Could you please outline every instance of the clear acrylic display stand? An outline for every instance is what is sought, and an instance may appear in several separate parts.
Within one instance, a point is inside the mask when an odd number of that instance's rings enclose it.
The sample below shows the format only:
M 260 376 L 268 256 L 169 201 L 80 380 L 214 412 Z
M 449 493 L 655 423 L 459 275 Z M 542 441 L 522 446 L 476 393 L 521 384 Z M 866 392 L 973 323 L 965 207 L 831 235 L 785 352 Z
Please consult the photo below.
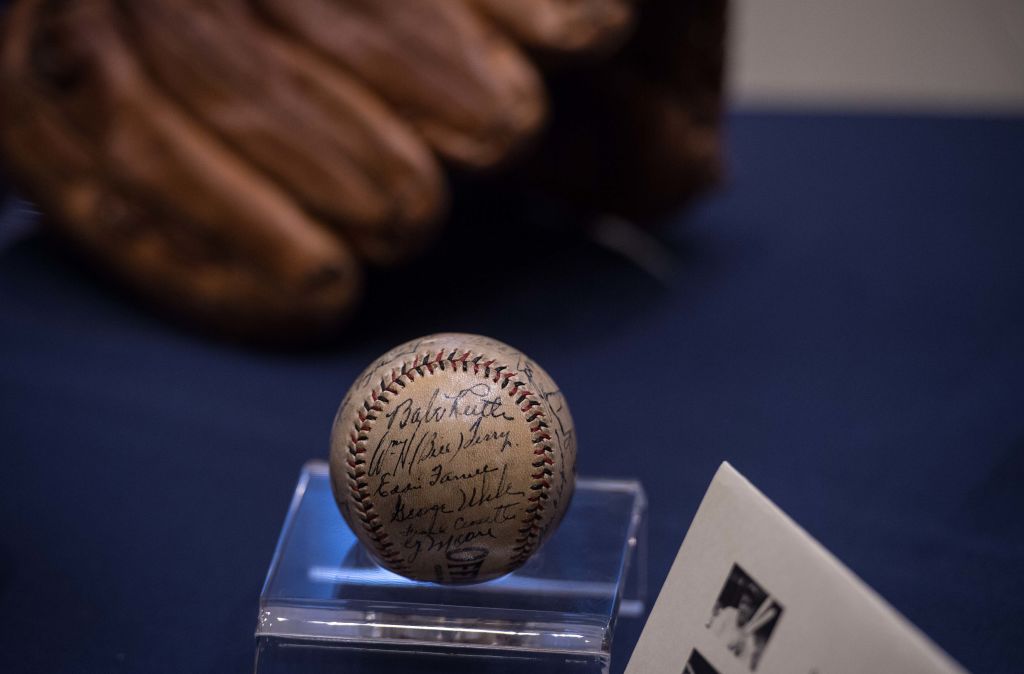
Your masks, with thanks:
M 411 581 L 386 571 L 371 560 L 342 519 L 332 496 L 326 462 L 312 461 L 303 468 L 261 595 L 257 629 L 256 674 L 277 674 L 297 672 L 523 672 L 607 672 L 616 617 L 642 615 L 646 581 L 644 528 L 646 499 L 640 483 L 626 480 L 578 479 L 571 507 L 553 537 L 518 571 L 500 579 L 470 586 L 445 586 Z

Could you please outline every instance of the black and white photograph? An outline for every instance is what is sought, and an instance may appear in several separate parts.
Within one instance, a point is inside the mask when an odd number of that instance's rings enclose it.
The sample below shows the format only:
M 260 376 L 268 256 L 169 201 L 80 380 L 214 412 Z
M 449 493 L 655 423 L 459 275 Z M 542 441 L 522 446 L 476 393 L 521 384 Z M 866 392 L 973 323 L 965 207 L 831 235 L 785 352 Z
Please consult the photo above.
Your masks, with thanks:
M 750 671 L 756 671 L 764 651 L 783 612 L 783 605 L 738 565 L 734 564 L 712 609 L 706 627 L 737 658 L 747 665 Z
M 693 649 L 690 654 L 686 663 L 681 674 L 719 674 L 718 670 L 713 667 L 696 649 Z

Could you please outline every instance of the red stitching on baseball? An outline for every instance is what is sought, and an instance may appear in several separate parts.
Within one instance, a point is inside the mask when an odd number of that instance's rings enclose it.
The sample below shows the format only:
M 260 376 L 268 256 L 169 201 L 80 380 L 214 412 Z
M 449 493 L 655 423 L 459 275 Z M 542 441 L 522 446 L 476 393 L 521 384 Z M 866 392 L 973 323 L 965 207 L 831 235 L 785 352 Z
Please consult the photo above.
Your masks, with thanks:
M 516 551 L 508 565 L 508 572 L 521 565 L 533 552 L 539 541 L 545 503 L 548 499 L 550 469 L 545 469 L 531 475 L 534 482 L 529 489 L 538 492 L 527 499 L 532 505 L 526 509 L 518 537 L 512 550 Z M 360 477 L 349 473 L 351 500 L 377 553 L 400 570 L 405 570 L 406 564 L 399 559 L 400 555 L 386 533 L 380 531 L 383 525 L 372 523 L 379 518 L 367 494 L 361 491 L 369 486 L 358 482 Z M 364 409 L 380 412 L 389 401 L 383 392 L 398 393 L 391 388 L 397 384 L 404 387 L 403 378 L 411 382 L 415 377 L 414 372 L 423 377 L 422 367 L 433 375 L 435 366 L 444 370 L 444 352 L 440 351 L 435 355 L 427 354 L 420 363 L 421 354 L 417 354 L 411 364 L 405 362 L 400 370 L 392 369 L 390 383 L 381 379 L 380 386 L 370 390 L 370 399 L 363 404 Z M 526 421 L 531 424 L 538 423 L 529 429 L 535 434 L 546 426 L 542 405 L 521 381 L 512 381 L 513 387 L 506 392 L 510 398 L 526 399 L 519 409 L 524 413 L 531 412 Z M 510 379 L 517 376 L 517 372 L 509 371 L 507 366 L 492 367 L 496 359 L 491 359 L 482 363 L 485 377 L 497 384 L 501 379 L 501 386 L 504 390 Z M 551 437 L 547 432 L 531 438 L 535 448 L 533 453 L 544 458 L 532 465 L 554 465 L 553 451 L 550 445 Z M 367 452 L 363 444 L 368 438 L 351 433 L 348 446 L 349 464 L 354 467 L 359 455 Z M 454 365 L 461 363 L 465 372 L 472 352 L 468 350 L 456 358 L 457 350 L 453 350 L 447 360 Z M 356 414 L 362 424 L 358 429 L 369 433 L 376 418 L 360 411 Z M 480 355 L 474 361 L 473 374 L 479 374 L 480 361 L 484 356 Z M 489 374 L 494 369 L 493 379 Z

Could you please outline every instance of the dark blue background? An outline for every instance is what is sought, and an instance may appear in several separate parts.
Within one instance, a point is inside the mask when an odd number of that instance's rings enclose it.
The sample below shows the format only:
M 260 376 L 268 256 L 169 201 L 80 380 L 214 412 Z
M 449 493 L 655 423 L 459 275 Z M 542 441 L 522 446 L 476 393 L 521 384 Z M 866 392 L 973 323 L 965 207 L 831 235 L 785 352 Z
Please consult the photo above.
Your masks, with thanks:
M 212 341 L 168 325 L 86 273 L 40 235 L 14 236 L 24 214 L 6 213 L 0 266 L 0 671 L 242 672 L 251 669 L 257 596 L 299 468 L 308 457 L 324 456 L 334 409 L 356 372 L 392 343 L 441 329 L 483 332 L 512 343 L 542 362 L 568 393 L 579 430 L 582 474 L 641 477 L 651 495 L 651 589 L 658 589 L 717 464 L 727 459 L 965 666 L 980 672 L 1024 672 L 1024 189 L 1024 120 L 747 115 L 729 121 L 731 178 L 723 190 L 668 228 L 679 266 L 668 289 L 591 244 L 548 233 L 528 251 L 505 252 L 486 244 L 471 257 L 445 246 L 410 272 L 376 283 L 368 308 L 343 344 L 307 355 L 261 352 Z M 616 641 L 616 668 L 621 670 L 638 634 L 638 624 L 624 623 Z M 520 277 L 487 271 L 486 262 L 511 254 Z M 477 271 L 471 288 L 456 282 L 455 265 Z

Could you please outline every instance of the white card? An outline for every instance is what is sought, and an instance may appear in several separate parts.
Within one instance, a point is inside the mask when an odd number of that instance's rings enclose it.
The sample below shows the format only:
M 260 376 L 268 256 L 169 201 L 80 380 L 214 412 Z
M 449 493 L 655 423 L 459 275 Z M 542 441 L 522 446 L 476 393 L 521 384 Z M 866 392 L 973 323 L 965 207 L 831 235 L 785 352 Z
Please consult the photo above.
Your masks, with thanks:
M 936 673 L 965 671 L 757 490 L 726 462 L 717 472 L 692 523 L 626 669 L 626 674 L 771 674 Z

